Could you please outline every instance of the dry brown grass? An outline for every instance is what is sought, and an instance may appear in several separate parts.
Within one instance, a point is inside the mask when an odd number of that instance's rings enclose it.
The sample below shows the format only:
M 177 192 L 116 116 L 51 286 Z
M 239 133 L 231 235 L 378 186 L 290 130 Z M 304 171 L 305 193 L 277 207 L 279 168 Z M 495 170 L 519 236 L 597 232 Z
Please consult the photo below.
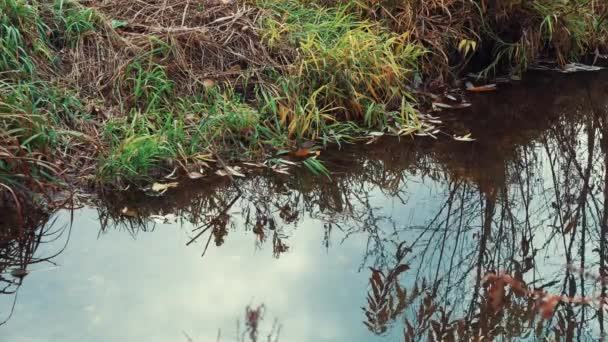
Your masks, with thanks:
M 235 1 L 225 4 L 221 1 L 211 1 L 201 2 L 174 0 L 131 1 L 127 0 L 107 1 L 88 0 L 80 2 L 84 5 L 93 8 L 104 17 L 106 26 L 112 21 L 121 21 L 125 24 L 115 30 L 110 29 L 95 33 L 85 39 L 69 58 L 71 67 L 70 78 L 78 80 L 78 84 L 91 91 L 95 90 L 108 91 L 119 80 L 127 65 L 143 54 L 156 51 L 151 57 L 154 62 L 163 66 L 168 76 L 180 90 L 191 93 L 201 89 L 211 81 L 234 81 L 244 75 L 255 76 L 259 70 L 277 65 L 260 39 L 256 29 L 260 13 L 256 8 Z
M 607 4 L 596 1 L 564 3 L 546 0 L 521 1 L 451 0 L 322 0 L 313 2 L 266 0 L 115 0 L 59 0 L 52 2 L 0 0 L 5 16 L 0 32 L 18 31 L 22 39 L 10 45 L 7 36 L 1 36 L 0 72 L 8 78 L 0 91 L 0 140 L 4 149 L 0 150 L 0 181 L 14 177 L 26 179 L 42 169 L 52 177 L 33 177 L 28 186 L 47 178 L 89 180 L 86 174 L 93 172 L 101 158 L 117 164 L 126 163 L 130 176 L 162 164 L 173 169 L 175 160 L 186 172 L 194 158 L 219 152 L 212 144 L 223 144 L 223 151 L 259 156 L 294 145 L 294 141 L 321 139 L 348 139 L 370 129 L 410 132 L 421 127 L 415 97 L 446 85 L 470 69 L 489 75 L 494 71 L 522 71 L 540 57 L 553 56 L 561 65 L 587 54 L 600 56 L 608 46 Z M 195 139 L 196 145 L 183 147 Z
M 524 72 L 531 63 L 541 58 L 555 59 L 562 66 L 574 60 L 591 55 L 598 56 L 608 51 L 608 27 L 607 23 L 608 5 L 602 1 L 562 2 L 547 0 L 519 1 L 513 0 L 497 1 L 477 0 L 473 1 L 453 0 L 419 0 L 411 1 L 389 0 L 362 0 L 354 2 L 364 16 L 384 22 L 394 31 L 411 33 L 413 40 L 419 42 L 428 49 L 429 53 L 424 59 L 422 69 L 432 83 L 441 84 L 460 75 L 463 70 L 485 71 L 484 76 L 494 72 Z M 468 41 L 474 41 L 478 52 L 474 57 L 472 53 L 464 53 L 463 45 Z M 351 3 L 354 1 L 342 0 L 341 3 Z

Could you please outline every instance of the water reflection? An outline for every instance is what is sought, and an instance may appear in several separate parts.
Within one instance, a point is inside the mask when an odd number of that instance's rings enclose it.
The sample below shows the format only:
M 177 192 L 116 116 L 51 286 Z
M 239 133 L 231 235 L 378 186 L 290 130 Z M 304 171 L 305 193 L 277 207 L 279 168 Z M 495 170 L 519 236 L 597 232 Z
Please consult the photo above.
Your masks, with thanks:
M 221 301 L 232 308 L 246 305 L 251 296 L 262 294 L 270 312 L 274 306 L 284 319 L 285 340 L 368 340 L 372 337 L 412 340 L 457 340 L 554 338 L 567 340 L 597 338 L 605 334 L 606 319 L 601 303 L 606 294 L 606 267 L 606 235 L 608 231 L 607 176 L 608 74 L 597 73 L 562 76 L 542 74 L 530 76 L 525 84 L 507 86 L 498 93 L 476 97 L 470 113 L 455 113 L 448 124 L 455 133 L 471 133 L 478 141 L 469 144 L 438 141 L 387 141 L 325 154 L 324 159 L 334 174 L 331 180 L 298 173 L 292 176 L 260 173 L 234 183 L 219 178 L 188 184 L 159 198 L 132 194 L 108 194 L 95 203 L 100 230 L 99 244 L 120 234 L 135 238 L 141 247 L 118 256 L 144 258 L 161 245 L 144 236 L 161 236 L 161 241 L 178 232 L 157 231 L 153 215 L 175 214 L 177 222 L 168 226 L 182 227 L 186 236 L 179 238 L 181 251 L 167 249 L 171 262 L 187 264 L 191 268 L 179 266 L 181 272 L 194 272 L 196 264 L 205 265 L 206 276 L 232 284 L 254 280 L 263 284 L 252 284 L 250 291 L 240 285 L 222 295 L 241 299 L 239 304 Z M 488 274 L 506 274 L 531 293 L 536 290 L 572 298 L 596 299 L 593 303 L 560 302 L 543 317 L 537 313 L 543 305 L 540 298 L 522 293 L 521 288 L 488 282 Z M 313 316 L 317 325 L 331 316 L 344 327 L 359 326 L 350 333 L 306 324 L 307 330 L 289 331 L 289 327 Z M 250 272 L 278 266 L 288 275 L 291 295 L 306 296 L 305 300 L 271 298 L 286 293 L 282 283 L 271 271 L 265 278 Z M 242 251 L 248 240 L 257 251 L 255 259 Z M 206 293 L 214 292 L 212 285 L 201 285 Z M 335 319 L 336 313 L 349 319 L 345 322 Z M 142 300 L 155 301 L 153 296 L 141 296 Z M 192 253 L 205 256 L 195 260 Z M 186 298 L 178 302 L 187 307 Z M 280 306 L 287 302 L 299 305 Z
M 24 208 L 28 214 L 24 216 L 19 214 L 15 211 L 6 211 L 0 220 L 0 296 L 7 305 L 0 307 L 0 326 L 5 325 L 13 315 L 18 296 L 18 292 L 20 287 L 32 268 L 51 267 L 55 265 L 53 261 L 54 257 L 61 253 L 67 242 L 69 232 L 68 225 L 59 225 L 47 215 L 40 211 L 33 208 Z M 40 246 L 51 243 L 55 248 L 44 253 L 39 252 Z M 64 240 L 63 247 L 59 242 Z

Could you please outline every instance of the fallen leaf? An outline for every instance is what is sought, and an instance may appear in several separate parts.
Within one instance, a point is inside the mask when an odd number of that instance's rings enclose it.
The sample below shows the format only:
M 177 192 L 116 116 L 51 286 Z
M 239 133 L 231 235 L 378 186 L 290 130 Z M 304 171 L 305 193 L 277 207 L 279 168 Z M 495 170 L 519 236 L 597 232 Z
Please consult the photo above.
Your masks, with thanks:
M 471 138 L 471 134 L 470 133 L 463 136 L 453 136 L 454 140 L 468 142 L 475 141 L 475 139 Z
M 439 109 L 437 108 L 444 109 L 461 109 L 470 107 L 472 105 L 469 103 L 447 104 L 438 102 L 434 102 L 432 105 L 434 109 Z
M 273 168 L 272 170 L 277 173 L 288 175 L 290 175 L 290 174 L 286 168 Z
M 121 210 L 121 214 L 124 216 L 131 217 L 136 217 L 138 216 L 136 210 L 132 209 L 127 208 L 129 207 L 125 207 Z
M 284 159 L 279 159 L 278 162 L 281 162 L 279 163 L 293 166 L 297 166 L 299 164 L 295 162 L 294 162 Z
M 154 183 L 151 188 L 152 191 L 162 193 L 166 192 L 168 189 L 177 187 L 180 184 L 177 182 L 173 182 L 169 183 Z
M 253 167 L 263 168 L 267 166 L 263 165 L 265 164 L 257 163 L 244 162 L 241 164 Z
M 240 177 L 245 177 L 245 175 L 239 171 L 242 169 L 238 166 L 232 167 L 227 166 L 228 171 L 232 173 L 232 175 Z
M 294 152 L 293 151 L 294 156 L 299 157 L 304 157 L 308 156 L 311 152 L 309 149 L 305 148 L 301 149 L 300 149 Z
M 495 84 L 490 84 L 479 86 L 474 86 L 471 82 L 467 82 L 466 84 L 466 88 L 468 91 L 475 92 L 483 92 L 496 91 L 497 89 L 497 85 Z
M 443 109 L 453 109 L 453 106 L 448 104 L 437 102 L 433 102 L 432 105 L 434 109 L 440 108 Z
M 230 176 L 245 177 L 245 175 L 244 174 L 240 172 L 241 168 L 237 166 L 233 167 L 227 166 L 223 169 L 218 170 L 217 169 L 216 174 L 220 176 Z
M 198 172 L 194 171 L 195 172 L 189 172 L 188 175 L 189 178 L 194 180 L 195 179 L 199 179 L 204 177 L 204 175 Z

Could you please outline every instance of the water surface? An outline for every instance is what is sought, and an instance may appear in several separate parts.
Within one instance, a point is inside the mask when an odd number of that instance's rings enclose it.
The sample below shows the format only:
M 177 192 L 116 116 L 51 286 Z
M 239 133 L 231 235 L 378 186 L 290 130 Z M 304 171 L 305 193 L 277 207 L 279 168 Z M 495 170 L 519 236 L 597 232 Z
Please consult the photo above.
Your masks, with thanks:
M 561 339 L 592 340 L 601 338 L 607 322 L 603 310 L 596 302 L 588 305 L 561 303 L 546 318 L 537 313 L 541 303 L 506 286 L 498 304 L 487 281 L 487 274 L 508 274 L 526 287 L 573 298 L 596 299 L 606 293 L 606 285 L 595 277 L 606 274 L 606 239 L 608 231 L 607 178 L 608 73 L 583 73 L 571 75 L 534 74 L 493 94 L 472 95 L 473 108 L 444 116 L 448 128 L 459 134 L 471 133 L 476 142 L 459 144 L 450 139 L 385 139 L 366 146 L 348 146 L 321 156 L 333 174 L 331 180 L 301 172 L 286 175 L 258 172 L 232 183 L 221 177 L 183 184 L 159 198 L 127 193 L 109 194 L 76 211 L 62 210 L 39 220 L 39 227 L 26 236 L 0 244 L 0 291 L 0 320 L 8 319 L 0 328 L 3 341 L 229 341 L 252 340 L 305 341 L 473 340 L 479 338 L 509 340 Z M 170 215 L 167 223 L 156 223 L 153 215 Z M 261 319 L 254 317 L 258 306 Z

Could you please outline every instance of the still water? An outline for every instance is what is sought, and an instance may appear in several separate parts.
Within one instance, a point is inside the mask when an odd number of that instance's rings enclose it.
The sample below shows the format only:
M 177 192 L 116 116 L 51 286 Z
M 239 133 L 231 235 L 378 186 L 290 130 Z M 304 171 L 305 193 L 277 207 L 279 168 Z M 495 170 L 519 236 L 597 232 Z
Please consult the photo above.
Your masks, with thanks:
M 501 86 L 497 93 L 468 96 L 473 103 L 471 110 L 444 114 L 445 125 L 458 134 L 471 133 L 477 141 L 463 144 L 446 137 L 392 140 L 387 138 L 366 146 L 348 146 L 321 156 L 333 174 L 331 180 L 296 171 L 291 175 L 257 172 L 231 183 L 222 177 L 186 183 L 160 197 L 122 193 L 91 200 L 81 210 L 61 210 L 39 220 L 39 227 L 26 237 L 0 244 L 0 304 L 0 341 L 363 341 L 474 340 L 601 340 L 608 321 L 600 302 L 606 291 L 606 241 L 608 234 L 607 172 L 608 124 L 608 73 L 584 73 L 569 75 L 531 74 L 523 82 Z M 554 310 L 539 313 L 547 294 L 564 295 L 572 300 L 558 302 Z M 513 282 L 498 287 L 487 278 L 492 274 L 509 274 Z M 511 285 L 519 284 L 529 292 L 523 294 Z

